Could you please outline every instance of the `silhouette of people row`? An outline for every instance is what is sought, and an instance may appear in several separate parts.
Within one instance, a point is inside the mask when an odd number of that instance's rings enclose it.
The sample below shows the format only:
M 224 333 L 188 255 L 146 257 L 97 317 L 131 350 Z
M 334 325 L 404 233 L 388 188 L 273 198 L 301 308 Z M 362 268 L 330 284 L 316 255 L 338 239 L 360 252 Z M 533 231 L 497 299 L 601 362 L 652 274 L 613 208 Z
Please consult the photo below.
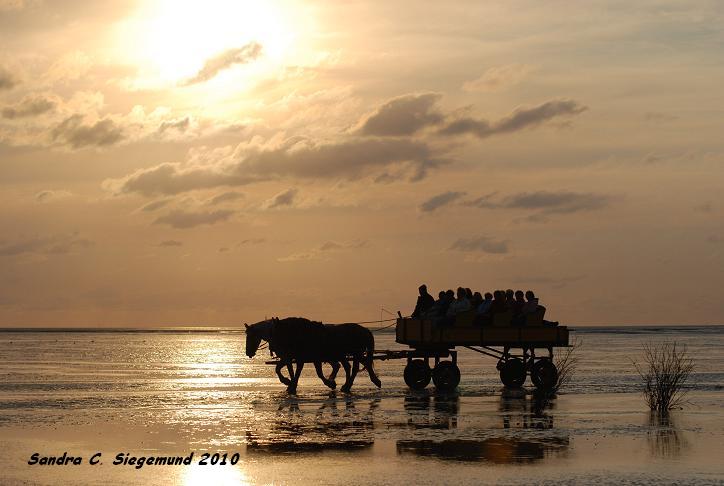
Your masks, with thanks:
M 497 314 L 510 314 L 510 324 L 517 326 L 524 326 L 532 315 L 540 315 L 541 320 L 546 308 L 541 306 L 538 299 L 533 291 L 496 290 L 492 293 L 487 292 L 483 295 L 479 292 L 474 292 L 469 288 L 458 287 L 457 293 L 451 289 L 440 291 L 436 300 L 428 292 L 427 287 L 424 283 L 418 288 L 419 292 L 416 305 L 411 317 L 423 319 L 433 319 L 438 325 L 453 325 L 458 315 L 464 312 L 474 310 L 474 322 L 479 325 L 490 325 Z M 557 325 L 557 322 L 542 321 L 543 325 Z

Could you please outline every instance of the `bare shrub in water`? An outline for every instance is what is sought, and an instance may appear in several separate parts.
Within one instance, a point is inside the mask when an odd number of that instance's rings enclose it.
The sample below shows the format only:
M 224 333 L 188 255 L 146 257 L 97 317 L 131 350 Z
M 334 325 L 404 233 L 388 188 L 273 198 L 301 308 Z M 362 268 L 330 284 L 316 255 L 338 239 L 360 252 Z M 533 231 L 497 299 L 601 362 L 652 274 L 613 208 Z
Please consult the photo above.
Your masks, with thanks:
M 564 352 L 557 354 L 554 361 L 558 374 L 557 380 L 551 392 L 554 394 L 567 385 L 572 379 L 576 371 L 580 359 L 579 352 L 583 342 L 579 340 L 574 340 L 570 346 L 566 348 Z
M 673 342 L 665 342 L 661 343 L 647 343 L 642 346 L 645 364 L 641 365 L 633 362 L 643 382 L 644 387 L 643 391 L 644 399 L 651 410 L 665 413 L 681 404 L 686 394 L 684 386 L 694 368 L 693 360 L 689 357 L 685 346 L 680 346 Z

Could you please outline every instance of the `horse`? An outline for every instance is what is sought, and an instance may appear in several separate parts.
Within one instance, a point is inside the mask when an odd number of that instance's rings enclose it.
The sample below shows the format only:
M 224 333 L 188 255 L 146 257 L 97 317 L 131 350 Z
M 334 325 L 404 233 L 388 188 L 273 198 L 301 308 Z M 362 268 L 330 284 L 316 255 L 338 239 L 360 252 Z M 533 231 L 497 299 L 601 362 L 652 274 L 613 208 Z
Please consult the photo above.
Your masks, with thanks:
M 344 392 L 349 392 L 362 363 L 367 370 L 371 380 L 378 388 L 382 386 L 373 369 L 374 337 L 368 329 L 358 324 L 322 325 L 321 323 L 302 318 L 289 318 L 280 320 L 276 318 L 247 326 L 246 354 L 253 358 L 262 340 L 268 341 L 271 351 L 280 358 L 276 371 L 280 381 L 288 386 L 287 391 L 294 394 L 304 362 L 314 362 L 318 377 L 333 390 L 336 386 L 335 379 L 341 363 L 345 370 L 346 378 L 345 385 L 340 389 Z M 333 368 L 330 378 L 324 377 L 321 367 L 322 362 L 329 362 Z M 291 381 L 281 374 L 281 370 L 285 365 L 290 372 Z M 293 373 L 292 360 L 297 361 L 297 370 Z M 347 362 L 348 356 L 352 356 L 353 366 Z
M 289 318 L 283 319 L 273 318 L 250 325 L 246 324 L 246 353 L 249 358 L 253 357 L 258 349 L 262 340 L 266 341 L 272 354 L 276 355 L 279 359 L 275 369 L 280 381 L 287 386 L 288 393 L 292 394 L 296 393 L 297 383 L 305 362 L 313 362 L 318 375 L 325 385 L 333 389 L 337 388 L 334 379 L 340 366 L 338 362 L 331 362 L 334 369 L 330 378 L 325 377 L 322 370 L 322 362 L 326 361 L 322 357 L 324 345 L 325 327 L 320 323 L 301 318 Z M 286 366 L 291 378 L 283 376 L 281 371 Z M 297 361 L 297 371 L 293 369 L 293 361 Z
M 350 391 L 355 378 L 360 369 L 359 364 L 363 364 L 369 375 L 372 382 L 380 389 L 381 383 L 375 372 L 373 365 L 374 337 L 370 330 L 356 323 L 346 323 L 334 325 L 324 325 L 327 333 L 327 342 L 331 353 L 330 358 L 341 363 L 345 370 L 346 380 L 340 391 L 346 392 Z M 348 355 L 352 357 L 353 364 L 350 371 L 350 365 L 347 359 Z M 333 380 L 339 367 L 333 369 L 333 374 L 329 377 Z

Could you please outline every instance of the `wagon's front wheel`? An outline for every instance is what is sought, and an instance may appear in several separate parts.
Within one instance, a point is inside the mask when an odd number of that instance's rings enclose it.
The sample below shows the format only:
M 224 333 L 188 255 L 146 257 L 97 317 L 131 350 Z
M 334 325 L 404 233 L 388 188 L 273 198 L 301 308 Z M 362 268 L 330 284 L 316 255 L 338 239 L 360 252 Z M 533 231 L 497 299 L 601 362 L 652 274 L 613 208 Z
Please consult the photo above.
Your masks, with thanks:
M 550 390 L 554 388 L 558 379 L 558 372 L 556 367 L 550 359 L 541 359 L 532 366 L 531 373 L 531 380 L 538 389 L 545 390 Z
M 406 384 L 413 390 L 422 390 L 430 383 L 431 377 L 431 371 L 429 366 L 426 361 L 419 359 L 409 361 L 404 370 L 404 379 Z
M 432 371 L 432 380 L 438 390 L 443 391 L 452 391 L 457 387 L 460 381 L 460 371 L 457 365 L 449 361 L 440 361 Z
M 523 362 L 517 358 L 511 358 L 500 364 L 499 368 L 500 370 L 500 378 L 503 384 L 507 387 L 518 387 L 522 386 L 526 379 L 527 373 Z

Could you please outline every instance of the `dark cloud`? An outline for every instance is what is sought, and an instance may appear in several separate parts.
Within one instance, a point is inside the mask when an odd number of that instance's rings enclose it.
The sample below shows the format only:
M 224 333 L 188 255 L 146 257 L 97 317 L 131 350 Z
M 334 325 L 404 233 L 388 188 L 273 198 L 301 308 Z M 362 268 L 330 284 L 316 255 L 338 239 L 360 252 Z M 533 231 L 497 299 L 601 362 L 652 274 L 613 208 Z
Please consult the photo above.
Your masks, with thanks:
M 238 243 L 237 246 L 251 245 L 255 245 L 264 243 L 267 241 L 266 238 L 251 238 L 249 239 L 245 239 Z
M 202 69 L 193 77 L 184 83 L 187 85 L 208 81 L 214 77 L 221 71 L 238 64 L 245 64 L 254 60 L 260 56 L 262 51 L 262 46 L 258 43 L 252 42 L 240 48 L 229 49 L 214 57 L 206 61 Z
M 432 212 L 457 200 L 465 194 L 465 192 L 448 191 L 444 193 L 436 195 L 419 205 L 419 210 L 423 212 Z
M 693 207 L 696 212 L 710 213 L 713 211 L 713 206 L 711 202 L 708 201 L 704 203 Z
M 45 237 L 38 236 L 24 239 L 10 243 L 4 243 L 0 244 L 0 257 L 7 257 L 16 256 L 24 254 L 67 254 L 77 250 L 87 248 L 95 244 L 88 239 L 82 238 L 76 233 L 68 235 L 57 235 Z
M 233 191 L 229 191 L 215 196 L 209 200 L 207 204 L 212 205 L 216 205 L 232 201 L 237 200 L 244 197 L 243 193 Z
M 151 212 L 161 208 L 165 206 L 173 200 L 171 199 L 163 199 L 161 200 L 153 201 L 141 207 L 141 211 L 147 212 Z
M 490 209 L 497 209 L 502 208 L 540 210 L 542 214 L 561 214 L 600 209 L 609 206 L 613 199 L 610 195 L 591 193 L 582 193 L 567 191 L 538 191 L 514 194 L 495 200 L 495 193 L 484 196 L 462 203 L 467 206 Z
M 319 246 L 307 251 L 295 253 L 286 257 L 276 259 L 281 262 L 288 262 L 308 260 L 315 260 L 326 259 L 329 253 L 341 252 L 342 251 L 366 248 L 369 246 L 369 241 L 357 239 L 345 242 L 328 241 Z
M 558 117 L 578 115 L 588 109 L 574 100 L 553 100 L 531 108 L 518 108 L 508 116 L 492 124 L 486 120 L 467 117 L 459 118 L 449 123 L 438 132 L 443 135 L 455 135 L 472 134 L 484 139 L 492 135 L 508 133 L 534 127 Z
M 138 171 L 120 180 L 106 181 L 105 186 L 119 193 L 140 193 L 145 195 L 164 194 L 176 194 L 192 190 L 224 186 L 233 186 L 286 178 L 357 179 L 374 171 L 395 165 L 404 165 L 413 171 L 411 179 L 416 180 L 424 177 L 429 169 L 437 167 L 447 161 L 436 156 L 428 145 L 419 141 L 403 139 L 348 139 L 334 143 L 314 143 L 306 139 L 294 138 L 274 147 L 239 147 L 234 155 L 214 163 L 206 163 L 202 165 L 167 163 Z
M 67 118 L 52 130 L 52 135 L 54 140 L 61 141 L 75 149 L 91 146 L 96 146 L 100 147 L 115 144 L 124 138 L 123 130 L 113 121 L 109 119 L 100 120 L 93 124 L 83 124 L 83 115 L 76 114 Z
M 38 192 L 35 196 L 35 200 L 38 202 L 47 202 L 56 199 L 64 198 L 73 195 L 69 191 L 59 190 L 45 190 Z
M 508 243 L 502 240 L 498 240 L 487 236 L 476 236 L 478 237 L 461 238 L 452 243 L 448 250 L 451 250 L 465 252 L 481 252 L 497 254 L 501 254 L 508 253 Z
M 185 117 L 180 119 L 172 120 L 165 121 L 160 124 L 158 130 L 159 133 L 163 133 L 168 130 L 172 129 L 183 133 L 187 130 L 190 125 L 190 117 Z
M 441 124 L 444 120 L 444 115 L 434 107 L 443 95 L 433 93 L 413 94 L 401 96 L 393 99 L 380 106 L 376 111 L 365 120 L 359 130 L 363 135 L 390 136 L 396 136 L 411 135 L 425 127 Z
M 13 106 L 9 106 L 2 109 L 2 116 L 7 119 L 12 119 L 36 116 L 50 111 L 54 110 L 56 106 L 56 100 L 42 96 L 36 97 L 27 97 L 17 104 Z
M 160 247 L 179 247 L 184 245 L 181 241 L 173 240 L 164 240 L 157 245 Z
M 0 90 L 11 89 L 18 84 L 16 77 L 8 70 L 0 65 Z
M 264 206 L 268 209 L 272 209 L 287 206 L 292 206 L 299 191 L 295 188 L 290 188 L 285 191 L 279 193 L 269 200 Z
M 234 211 L 226 210 L 218 210 L 209 212 L 203 211 L 193 212 L 195 211 L 174 210 L 167 214 L 156 219 L 153 224 L 166 224 L 177 229 L 187 229 L 202 225 L 210 225 L 219 222 L 227 221 L 234 213 Z

